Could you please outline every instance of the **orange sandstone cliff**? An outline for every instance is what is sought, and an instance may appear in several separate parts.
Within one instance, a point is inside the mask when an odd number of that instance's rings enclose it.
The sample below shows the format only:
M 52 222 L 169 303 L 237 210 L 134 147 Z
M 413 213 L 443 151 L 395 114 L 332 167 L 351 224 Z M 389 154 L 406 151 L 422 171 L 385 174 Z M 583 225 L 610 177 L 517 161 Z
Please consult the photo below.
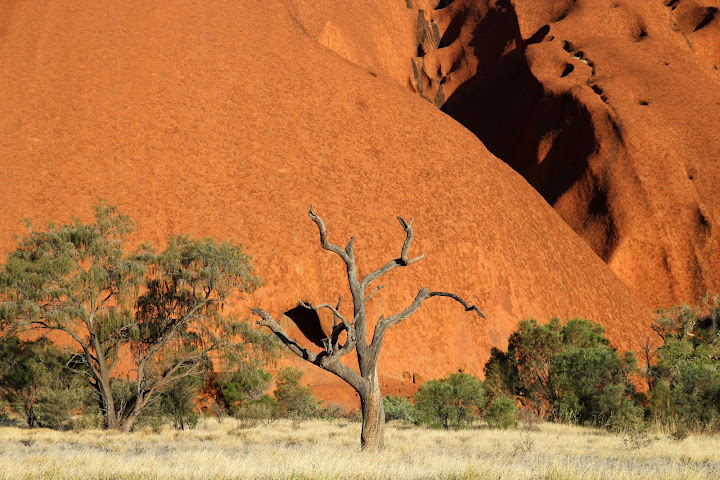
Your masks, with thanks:
M 584 230 L 571 222 L 595 187 L 582 178 L 594 169 L 587 165 L 554 201 L 533 177 L 530 182 L 488 150 L 474 133 L 397 81 L 406 49 L 413 49 L 418 11 L 401 2 L 356 4 L 372 18 L 372 6 L 387 8 L 393 15 L 378 16 L 378 39 L 391 27 L 399 33 L 383 37 L 386 46 L 363 50 L 353 42 L 352 22 L 331 11 L 307 14 L 312 5 L 287 2 L 85 2 L 10 1 L 0 4 L 0 179 L 0 249 L 3 255 L 13 248 L 22 217 L 63 222 L 75 215 L 87 219 L 98 196 L 106 199 L 137 220 L 133 242 L 163 243 L 169 235 L 182 232 L 244 243 L 265 285 L 249 299 L 235 302 L 235 309 L 261 306 L 277 316 L 296 307 L 298 298 L 315 303 L 347 297 L 340 260 L 320 248 L 316 228 L 305 213 L 311 203 L 326 221 L 331 241 L 343 244 L 354 234 L 361 275 L 397 256 L 404 235 L 394 216 L 415 217 L 415 240 L 410 254 L 426 252 L 424 261 L 392 272 L 371 305 L 374 318 L 405 307 L 421 286 L 455 292 L 481 308 L 489 320 L 466 313 L 452 300 L 431 299 L 417 315 L 389 331 L 379 365 L 386 384 L 398 391 L 412 387 L 413 379 L 436 377 L 460 368 L 480 375 L 491 346 L 505 347 L 509 334 L 520 319 L 582 316 L 603 323 L 616 346 L 633 349 L 648 333 L 650 305 L 631 291 L 596 253 L 599 243 L 590 241 L 623 203 L 621 192 L 607 191 L 607 215 L 597 215 Z M 619 235 L 638 220 L 629 206 L 610 254 L 604 258 L 627 281 L 639 272 L 654 282 L 652 261 L 641 255 L 652 250 Z M 610 135 L 615 117 L 599 96 L 583 86 L 569 94 L 559 85 L 558 96 L 587 118 L 591 132 Z M 311 366 L 308 379 L 326 399 L 346 399 L 348 394 L 333 376 Z M 613 166 L 641 156 L 626 143 L 643 140 L 630 118 Z M 561 45 L 563 34 L 523 47 L 522 57 Z M 707 249 L 715 242 L 714 215 L 709 206 L 696 206 L 707 225 Z M 585 44 L 571 38 L 578 45 L 564 53 L 579 73 L 591 67 L 571 57 Z M 605 143 L 587 140 L 597 149 L 591 161 L 606 164 Z M 496 110 L 485 111 L 486 122 L 496 115 L 497 128 L 509 121 Z M 651 210 L 647 223 L 663 222 L 660 210 Z M 612 100 L 615 82 L 598 83 Z M 694 230 L 688 244 L 694 249 L 703 231 Z M 642 90 L 642 99 L 649 99 L 648 112 L 660 107 Z M 631 270 L 635 251 L 644 270 Z M 621 171 L 611 171 L 604 185 L 609 187 Z M 656 237 L 670 244 L 675 237 L 666 232 Z M 584 147 L 565 139 L 565 149 Z M 610 130 L 595 128 L 603 117 Z M 447 80 L 458 93 L 462 82 Z M 516 44 L 526 43 L 526 26 Z M 682 129 L 666 132 L 681 139 Z M 516 148 L 529 148 L 520 136 Z M 449 88 L 444 108 L 455 95 Z M 601 55 L 587 47 L 587 58 Z M 623 186 L 639 181 L 637 172 Z M 322 316 L 320 328 L 327 328 L 328 318 Z M 565 138 L 560 130 L 548 138 Z M 346 50 L 341 56 L 327 46 Z M 468 111 L 479 106 L 467 100 Z

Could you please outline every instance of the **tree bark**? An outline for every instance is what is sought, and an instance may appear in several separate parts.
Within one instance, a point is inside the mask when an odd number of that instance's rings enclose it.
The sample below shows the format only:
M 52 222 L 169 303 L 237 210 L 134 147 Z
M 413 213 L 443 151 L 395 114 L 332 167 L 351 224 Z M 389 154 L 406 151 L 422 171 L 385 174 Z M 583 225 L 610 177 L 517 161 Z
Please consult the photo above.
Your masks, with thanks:
M 377 375 L 376 373 L 366 385 L 366 388 L 359 392 L 361 402 L 362 414 L 361 451 L 374 452 L 381 451 L 384 447 L 385 414 L 382 395 Z
M 101 410 L 104 416 L 105 426 L 107 429 L 116 430 L 120 429 L 120 425 L 117 416 L 116 408 L 109 378 L 105 377 L 95 379 L 97 386 L 97 392 L 100 397 Z

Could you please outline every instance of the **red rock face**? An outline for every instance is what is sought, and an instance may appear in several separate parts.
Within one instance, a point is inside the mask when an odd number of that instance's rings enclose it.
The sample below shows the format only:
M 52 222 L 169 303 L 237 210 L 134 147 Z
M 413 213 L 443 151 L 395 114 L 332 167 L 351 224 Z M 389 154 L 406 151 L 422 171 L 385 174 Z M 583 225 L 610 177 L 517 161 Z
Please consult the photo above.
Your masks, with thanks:
M 700 295 L 720 289 L 718 216 L 720 199 L 716 184 L 720 175 L 720 137 L 716 134 L 720 115 L 720 22 L 718 1 L 674 0 L 651 2 L 568 0 L 496 0 L 468 1 L 406 0 L 403 14 L 401 2 L 360 2 L 347 4 L 294 1 L 297 21 L 307 27 L 307 34 L 345 58 L 372 71 L 384 72 L 443 110 L 476 134 L 490 151 L 518 171 L 537 190 L 628 286 L 655 306 L 695 302 Z
M 413 88 L 475 133 L 491 151 L 525 177 L 625 283 L 655 306 L 695 301 L 703 293 L 720 289 L 718 214 L 720 199 L 717 182 L 720 177 L 720 137 L 716 134 L 720 125 L 720 22 L 717 1 L 628 2 L 624 1 L 456 1 L 445 8 L 422 12 L 423 56 L 413 58 Z
M 0 246 L 4 255 L 13 248 L 22 216 L 39 223 L 68 221 L 74 214 L 88 220 L 91 206 L 102 196 L 138 222 L 133 242 L 149 241 L 161 246 L 170 234 L 185 233 L 244 243 L 265 285 L 250 298 L 232 303 L 238 312 L 260 305 L 278 317 L 296 307 L 298 298 L 315 303 L 349 297 L 338 258 L 320 248 L 316 229 L 305 213 L 311 203 L 327 223 L 331 240 L 342 245 L 354 234 L 361 275 L 398 256 L 404 235 L 394 216 L 415 217 L 415 241 L 410 254 L 426 252 L 424 261 L 392 272 L 371 304 L 371 319 L 406 307 L 422 286 L 456 292 L 479 306 L 489 319 L 485 322 L 446 299 L 430 299 L 419 313 L 388 333 L 379 366 L 390 393 L 412 389 L 418 382 L 459 369 L 481 374 L 491 346 L 504 347 L 519 319 L 581 316 L 603 322 L 616 345 L 630 349 L 648 334 L 650 306 L 637 299 L 593 251 L 522 177 L 488 151 L 474 134 L 418 96 L 381 73 L 400 71 L 399 55 L 413 46 L 417 13 L 401 4 L 396 17 L 381 16 L 389 25 L 397 20 L 399 47 L 379 48 L 352 64 L 321 44 L 344 45 L 349 53 L 355 46 L 343 29 L 355 16 L 317 23 L 313 35 L 303 23 L 309 14 L 280 2 L 176 2 L 169 6 L 150 2 L 3 2 L 0 29 L 0 167 L 3 183 L 0 205 Z M 576 149 L 593 147 L 593 163 L 607 160 L 606 147 L 597 137 L 601 118 L 613 132 L 607 105 L 583 85 L 576 94 L 557 94 L 586 126 L 571 131 L 587 137 Z M 308 380 L 328 399 L 350 400 L 350 395 L 333 376 L 310 366 Z M 593 189 L 575 181 L 559 194 L 554 206 L 566 217 Z M 621 233 L 626 226 L 615 215 L 617 190 L 609 189 L 606 215 L 597 215 L 595 232 L 612 218 Z M 610 265 L 628 266 L 630 248 L 618 234 Z M 628 168 L 625 143 L 639 134 L 628 126 L 615 158 L 619 168 Z M 709 236 L 705 245 L 713 245 L 714 211 L 702 206 Z M 548 129 L 548 151 L 565 132 L 563 125 Z M 708 180 L 697 166 L 697 199 Z M 591 68 L 565 52 L 578 71 Z M 533 44 L 559 46 L 563 36 Z M 510 55 L 525 58 L 533 48 L 528 46 Z M 660 211 L 656 213 L 645 221 L 661 225 Z M 689 143 L 680 133 L 666 133 L 676 139 Z M 637 110 L 653 112 L 655 98 L 650 105 Z M 331 320 L 321 316 L 320 330 Z M 667 231 L 657 239 L 675 238 Z M 446 84 L 462 88 L 459 79 Z

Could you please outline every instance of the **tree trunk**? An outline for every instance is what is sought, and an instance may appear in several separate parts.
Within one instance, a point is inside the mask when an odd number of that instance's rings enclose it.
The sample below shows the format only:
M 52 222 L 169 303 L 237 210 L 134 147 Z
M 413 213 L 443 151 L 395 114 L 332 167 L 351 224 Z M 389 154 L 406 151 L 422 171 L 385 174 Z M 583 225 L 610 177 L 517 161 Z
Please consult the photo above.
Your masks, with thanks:
M 362 392 L 358 392 L 360 396 L 362 411 L 362 420 L 361 447 L 362 451 L 374 452 L 382 450 L 384 446 L 384 437 L 385 415 L 382 395 L 377 375 L 376 373 L 368 382 L 368 387 Z
M 109 378 L 95 378 L 96 384 L 95 388 L 100 398 L 100 406 L 104 416 L 105 428 L 112 430 L 120 429 L 120 424 L 118 419 L 110 382 Z
M 127 433 L 131 430 L 137 417 L 137 415 L 133 413 L 121 423 L 119 424 L 118 429 L 123 432 Z

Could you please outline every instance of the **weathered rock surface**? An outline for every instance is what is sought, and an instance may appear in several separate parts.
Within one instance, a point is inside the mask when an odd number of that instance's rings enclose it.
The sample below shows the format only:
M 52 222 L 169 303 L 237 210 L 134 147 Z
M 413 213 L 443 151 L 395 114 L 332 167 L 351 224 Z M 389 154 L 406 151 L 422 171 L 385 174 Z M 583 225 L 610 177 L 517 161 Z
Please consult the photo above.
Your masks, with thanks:
M 149 241 L 161 245 L 169 235 L 182 232 L 244 243 L 265 283 L 252 298 L 234 302 L 234 309 L 262 306 L 277 316 L 296 307 L 298 298 L 315 303 L 348 297 L 339 260 L 319 247 L 316 228 L 305 213 L 311 203 L 327 223 L 331 240 L 343 244 L 354 234 L 361 273 L 366 273 L 399 254 L 403 233 L 394 216 L 415 217 L 416 238 L 411 252 L 428 254 L 424 261 L 392 272 L 373 301 L 373 318 L 406 307 L 421 286 L 456 292 L 483 309 L 487 322 L 465 312 L 451 300 L 431 299 L 417 315 L 388 333 L 380 367 L 391 392 L 413 388 L 413 379 L 433 378 L 461 368 L 480 375 L 491 346 L 502 346 L 519 319 L 581 316 L 603 322 L 616 345 L 629 349 L 648 334 L 649 310 L 520 175 L 487 151 L 472 133 L 406 88 L 368 68 L 355 65 L 320 44 L 298 20 L 300 14 L 284 2 L 175 2 L 171 6 L 142 1 L 50 3 L 26 1 L 0 4 L 0 176 L 0 248 L 4 255 L 14 247 L 14 235 L 23 232 L 19 219 L 67 221 L 75 214 L 88 220 L 91 206 L 101 196 L 131 215 L 138 223 L 133 242 Z M 327 399 L 349 399 L 333 376 L 312 367 L 308 378 Z M 317 36 L 340 45 L 337 26 L 317 25 Z M 397 57 L 377 53 L 366 61 L 392 70 Z M 711 246 L 715 213 L 703 210 Z M 327 327 L 328 318 L 322 317 L 320 329 Z
M 477 1 L 457 0 L 439 10 L 425 10 L 419 25 L 426 39 L 412 65 L 415 90 L 474 132 L 491 151 L 521 173 L 627 285 L 655 306 L 697 301 L 703 293 L 720 290 L 720 135 L 720 21 L 717 1 L 676 0 L 661 2 L 554 0 Z

